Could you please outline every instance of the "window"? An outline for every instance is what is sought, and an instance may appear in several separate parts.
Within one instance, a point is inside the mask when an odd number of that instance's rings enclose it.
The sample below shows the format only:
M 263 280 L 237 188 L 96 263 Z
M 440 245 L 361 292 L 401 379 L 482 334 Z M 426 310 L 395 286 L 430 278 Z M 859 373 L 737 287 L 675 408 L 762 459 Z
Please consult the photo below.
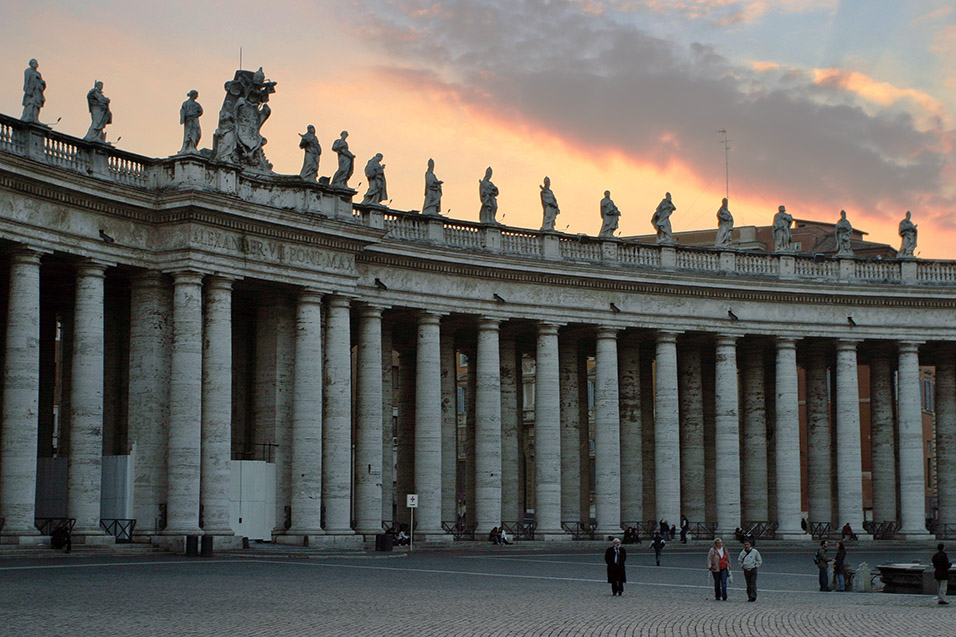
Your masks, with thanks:
M 589 380 L 587 383 L 587 401 L 588 409 L 591 410 L 595 409 L 595 385 L 594 381 Z
M 466 388 L 458 385 L 457 390 L 456 403 L 457 409 L 456 413 L 461 415 L 466 413 L 467 406 L 466 399 Z

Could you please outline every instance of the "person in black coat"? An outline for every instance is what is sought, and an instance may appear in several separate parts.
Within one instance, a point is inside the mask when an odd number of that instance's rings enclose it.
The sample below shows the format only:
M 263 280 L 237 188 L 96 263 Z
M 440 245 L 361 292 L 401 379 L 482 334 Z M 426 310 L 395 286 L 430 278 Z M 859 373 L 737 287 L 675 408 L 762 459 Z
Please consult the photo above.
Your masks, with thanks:
M 948 571 L 953 566 L 944 550 L 944 544 L 940 543 L 937 547 L 938 551 L 932 558 L 932 564 L 934 568 L 934 579 L 936 580 L 938 588 L 937 594 L 938 600 L 938 604 L 943 605 L 949 604 L 945 599 L 948 586 Z
M 606 549 L 605 554 L 605 561 L 607 565 L 607 571 L 608 581 L 611 585 L 612 591 L 612 595 L 622 595 L 623 591 L 623 586 L 626 581 L 625 563 L 626 561 L 626 551 L 621 545 L 621 540 L 615 537 L 612 541 L 612 546 Z

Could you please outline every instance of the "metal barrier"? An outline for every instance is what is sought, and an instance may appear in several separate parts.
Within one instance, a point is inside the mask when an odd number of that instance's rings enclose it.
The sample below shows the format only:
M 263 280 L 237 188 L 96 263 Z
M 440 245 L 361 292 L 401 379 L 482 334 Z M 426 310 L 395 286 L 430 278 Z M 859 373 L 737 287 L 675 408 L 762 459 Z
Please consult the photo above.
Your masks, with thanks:
M 574 540 L 580 540 L 585 539 L 594 540 L 595 533 L 597 526 L 597 522 L 561 522 L 561 528 L 571 535 Z
M 751 536 L 756 539 L 774 539 L 776 531 L 779 525 L 777 522 L 769 521 L 749 521 L 743 523 L 744 536 Z
M 636 528 L 637 529 L 639 538 L 652 538 L 655 532 L 659 530 L 659 523 L 652 520 L 647 521 L 638 522 Z
M 446 533 L 451 534 L 456 541 L 464 539 L 471 540 L 476 540 L 475 536 L 477 527 L 477 523 L 467 523 L 464 519 L 456 521 L 445 521 L 441 523 L 443 529 Z
M 711 540 L 715 538 L 717 526 L 717 523 L 708 523 L 696 522 L 691 525 L 688 531 L 689 536 L 695 539 L 704 539 Z
M 872 535 L 875 540 L 889 540 L 894 539 L 897 529 L 897 523 L 894 521 L 884 521 L 880 522 L 870 521 L 863 521 L 863 527 L 866 532 Z
M 937 524 L 935 527 L 935 532 L 937 539 L 956 539 L 956 524 Z
M 506 522 L 502 521 L 502 527 L 513 539 L 517 540 L 521 539 L 534 540 L 536 525 L 535 519 L 526 521 Z
M 832 531 L 832 524 L 829 522 L 808 522 L 807 532 L 815 539 L 820 540 L 829 539 Z
M 127 543 L 132 542 L 132 537 L 136 523 L 136 519 L 101 519 L 100 524 L 107 534 L 114 536 L 116 543 Z
M 57 529 L 62 527 L 71 533 L 76 522 L 75 518 L 61 518 L 55 517 L 53 518 L 35 518 L 35 526 L 41 534 L 49 536 Z

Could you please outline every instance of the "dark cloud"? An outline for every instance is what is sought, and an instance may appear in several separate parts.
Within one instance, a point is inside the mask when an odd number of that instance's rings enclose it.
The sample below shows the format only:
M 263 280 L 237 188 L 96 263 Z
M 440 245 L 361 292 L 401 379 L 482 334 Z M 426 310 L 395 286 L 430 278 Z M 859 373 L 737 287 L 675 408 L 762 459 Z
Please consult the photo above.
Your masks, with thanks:
M 364 3 L 360 23 L 373 40 L 381 43 L 414 74 L 417 69 L 463 101 L 521 125 L 536 124 L 593 156 L 609 149 L 663 166 L 678 161 L 707 176 L 723 163 L 716 131 L 726 128 L 734 139 L 734 171 L 783 201 L 796 195 L 832 206 L 834 213 L 851 201 L 870 214 L 897 216 L 899 207 L 952 203 L 932 200 L 939 188 L 948 155 L 939 148 L 942 131 L 920 131 L 909 114 L 865 112 L 852 94 L 832 85 L 815 86 L 806 75 L 788 70 L 760 72 L 734 65 L 715 48 L 699 44 L 687 46 L 662 39 L 610 14 L 590 15 L 569 3 L 555 0 L 547 4 L 525 0 L 448 1 L 442 2 Z

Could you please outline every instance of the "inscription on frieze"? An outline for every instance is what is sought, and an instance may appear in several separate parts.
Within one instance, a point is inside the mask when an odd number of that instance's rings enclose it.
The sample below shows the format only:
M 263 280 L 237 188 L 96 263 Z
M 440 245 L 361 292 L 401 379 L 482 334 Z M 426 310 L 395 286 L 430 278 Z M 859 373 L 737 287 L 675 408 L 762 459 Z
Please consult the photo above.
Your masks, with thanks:
M 193 246 L 209 249 L 225 255 L 232 255 L 263 262 L 318 269 L 353 272 L 355 268 L 354 255 L 325 250 L 293 243 L 284 243 L 271 240 L 208 229 L 193 229 L 191 236 Z

